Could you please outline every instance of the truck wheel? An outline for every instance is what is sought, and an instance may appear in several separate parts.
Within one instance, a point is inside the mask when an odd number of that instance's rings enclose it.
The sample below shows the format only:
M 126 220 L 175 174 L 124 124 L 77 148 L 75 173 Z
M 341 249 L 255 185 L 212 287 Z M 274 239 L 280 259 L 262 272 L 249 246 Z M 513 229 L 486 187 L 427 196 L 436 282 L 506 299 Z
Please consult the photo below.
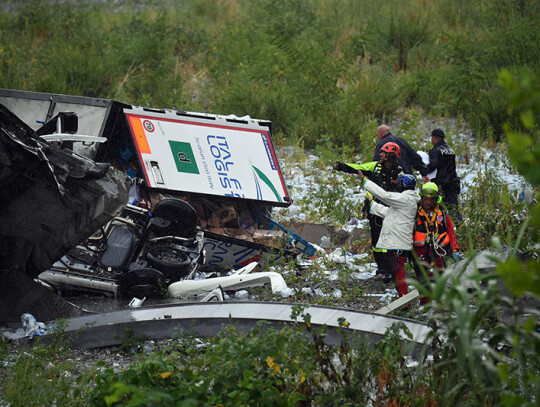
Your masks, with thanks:
M 147 257 L 148 261 L 157 269 L 161 271 L 169 278 L 174 280 L 189 274 L 191 260 L 189 256 L 183 251 L 173 248 L 165 246 L 157 246 L 159 247 L 154 247 L 148 250 Z
M 121 296 L 126 297 L 145 297 L 149 298 L 156 297 L 162 297 L 166 293 L 167 285 L 165 276 L 159 271 L 152 268 L 141 268 L 128 271 L 120 276 L 118 280 L 118 288 Z
M 194 208 L 189 204 L 183 200 L 171 198 L 161 200 L 157 203 L 152 214 L 153 217 L 158 217 L 172 221 L 174 223 L 175 235 L 183 237 L 191 237 L 195 235 L 197 231 L 198 216 Z

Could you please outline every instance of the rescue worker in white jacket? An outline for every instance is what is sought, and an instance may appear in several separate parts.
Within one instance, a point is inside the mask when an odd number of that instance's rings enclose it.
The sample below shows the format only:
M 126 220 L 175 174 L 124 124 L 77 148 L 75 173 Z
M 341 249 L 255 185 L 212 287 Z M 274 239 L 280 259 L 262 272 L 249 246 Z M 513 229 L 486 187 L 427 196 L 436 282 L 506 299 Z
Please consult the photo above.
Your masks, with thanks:
M 405 262 L 413 247 L 413 232 L 418 204 L 420 197 L 415 191 L 416 180 L 412 174 L 403 174 L 398 177 L 396 190 L 401 192 L 388 192 L 369 180 L 359 170 L 359 174 L 362 178 L 362 186 L 369 192 L 380 200 L 383 204 L 378 203 L 372 200 L 370 204 L 370 212 L 383 218 L 382 230 L 375 247 L 379 249 L 387 249 L 384 258 L 384 268 L 383 273 L 386 277 L 386 282 L 393 278 L 400 297 L 408 293 L 406 281 Z

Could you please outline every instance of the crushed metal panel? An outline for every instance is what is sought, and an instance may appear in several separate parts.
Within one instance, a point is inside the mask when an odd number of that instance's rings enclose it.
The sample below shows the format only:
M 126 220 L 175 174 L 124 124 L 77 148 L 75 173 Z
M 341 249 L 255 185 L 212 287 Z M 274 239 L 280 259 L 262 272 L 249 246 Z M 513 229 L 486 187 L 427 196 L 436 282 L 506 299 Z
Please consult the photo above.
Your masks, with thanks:
M 392 312 L 403 308 L 408 305 L 413 301 L 420 297 L 419 292 L 414 288 L 412 291 L 396 300 L 390 303 L 375 311 L 375 314 L 386 315 Z
M 240 268 L 252 262 L 259 262 L 262 264 L 269 264 L 276 263 L 285 257 L 291 258 L 296 254 L 289 250 L 279 249 L 269 246 L 236 238 L 206 231 L 204 233 L 204 249 L 206 253 L 206 261 L 204 265 L 201 265 L 201 270 L 212 268 L 224 268 L 229 267 Z
M 316 251 L 315 247 L 305 240 L 280 224 L 274 221 L 270 218 L 260 213 L 256 212 L 253 215 L 255 220 L 261 225 L 267 224 L 267 228 L 270 230 L 280 230 L 285 233 L 288 244 L 303 253 L 311 257 L 315 255 Z
M 0 196 L 2 207 L 0 238 L 0 266 L 23 270 L 33 278 L 49 267 L 68 250 L 87 237 L 113 217 L 125 204 L 128 195 L 129 179 L 122 173 L 112 168 L 91 177 L 87 165 L 96 165 L 93 161 L 70 155 L 62 155 L 63 151 L 55 149 L 45 143 L 12 112 L 0 104 L 0 157 L 4 158 L 0 173 L 0 185 L 4 193 Z
M 254 200 L 265 202 L 278 206 L 289 206 L 290 200 L 272 143 L 269 123 L 251 119 L 241 120 L 208 114 L 182 113 L 166 110 L 146 109 L 134 106 L 130 109 L 124 109 L 130 128 L 146 183 L 149 187 L 167 190 Z
M 273 294 L 278 293 L 288 288 L 286 283 L 281 274 L 274 272 L 258 272 L 250 274 L 233 274 L 228 276 L 216 277 L 200 280 L 183 280 L 170 284 L 167 290 L 170 297 L 175 298 L 181 298 L 210 292 L 218 288 L 226 291 L 230 290 L 235 291 L 264 285 L 269 283 Z

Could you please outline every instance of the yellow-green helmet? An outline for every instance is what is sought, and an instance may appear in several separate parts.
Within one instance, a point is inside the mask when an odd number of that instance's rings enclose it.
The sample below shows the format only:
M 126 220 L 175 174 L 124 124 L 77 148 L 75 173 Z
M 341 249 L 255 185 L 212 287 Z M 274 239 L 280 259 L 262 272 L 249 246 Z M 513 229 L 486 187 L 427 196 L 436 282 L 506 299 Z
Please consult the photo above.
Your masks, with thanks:
M 423 185 L 421 192 L 421 196 L 428 197 L 437 197 L 439 193 L 439 189 L 437 185 L 432 182 L 428 182 Z

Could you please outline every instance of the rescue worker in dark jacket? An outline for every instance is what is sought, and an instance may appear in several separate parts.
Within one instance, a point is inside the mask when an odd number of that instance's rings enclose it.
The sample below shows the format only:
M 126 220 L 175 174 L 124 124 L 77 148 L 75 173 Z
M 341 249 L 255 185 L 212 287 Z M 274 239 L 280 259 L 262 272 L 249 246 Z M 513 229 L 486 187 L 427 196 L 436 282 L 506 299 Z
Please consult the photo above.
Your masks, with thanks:
M 395 143 L 399 146 L 401 153 L 398 161 L 405 174 L 412 174 L 412 167 L 416 170 L 420 172 L 424 183 L 429 182 L 429 178 L 427 176 L 428 170 L 421 157 L 403 138 L 395 136 L 391 133 L 387 125 L 380 125 L 376 132 L 379 141 L 376 146 L 374 154 L 373 160 L 378 160 L 379 155 L 382 148 L 386 143 L 391 142 Z
M 403 172 L 397 161 L 400 155 L 400 147 L 395 143 L 387 143 L 382 148 L 379 155 L 379 160 L 361 164 L 335 162 L 334 169 L 357 175 L 359 170 L 371 181 L 386 191 L 395 193 L 396 189 L 398 176 Z M 367 198 L 364 203 L 363 213 L 366 214 L 369 221 L 370 227 L 373 255 L 378 268 L 377 274 L 380 274 L 387 269 L 384 265 L 386 260 L 383 257 L 384 249 L 377 249 L 375 246 L 379 239 L 383 222 L 382 218 L 373 214 L 369 213 L 370 202 Z M 382 277 L 389 283 L 392 279 L 392 275 L 388 273 Z
M 418 282 L 425 284 L 426 282 L 425 276 L 422 267 L 427 274 L 427 276 L 432 277 L 432 269 L 434 268 L 441 272 L 446 267 L 445 256 L 452 257 L 456 262 L 460 258 L 458 246 L 454 231 L 454 226 L 450 217 L 445 210 L 440 204 L 441 199 L 437 185 L 431 181 L 423 185 L 421 192 L 421 201 L 418 207 L 413 235 L 413 244 L 415 261 L 413 261 L 413 266 Z M 420 300 L 420 304 L 424 304 L 429 300 L 425 297 Z
M 457 175 L 456 168 L 456 157 L 453 149 L 446 144 L 445 139 L 445 132 L 441 129 L 434 129 L 431 134 L 431 138 L 434 146 L 429 152 L 429 163 L 427 167 L 429 173 L 437 169 L 436 177 L 430 180 L 437 184 L 442 191 L 443 201 L 452 215 L 459 222 L 464 221 L 459 211 L 458 196 L 460 192 L 460 179 Z

